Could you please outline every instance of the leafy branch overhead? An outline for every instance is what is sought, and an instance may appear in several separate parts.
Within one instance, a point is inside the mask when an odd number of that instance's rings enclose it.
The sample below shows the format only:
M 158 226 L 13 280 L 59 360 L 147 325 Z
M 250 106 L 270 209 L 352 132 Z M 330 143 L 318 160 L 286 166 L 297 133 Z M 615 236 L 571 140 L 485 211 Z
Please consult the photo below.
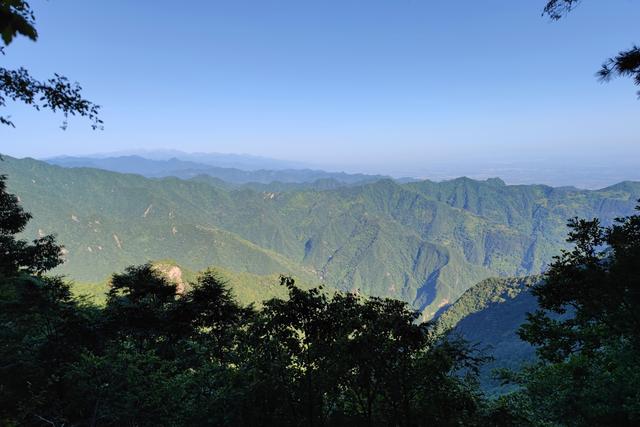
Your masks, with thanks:
M 44 109 L 49 109 L 54 112 L 62 112 L 64 119 L 61 128 L 66 130 L 68 117 L 76 115 L 90 119 L 93 130 L 103 128 L 103 122 L 99 117 L 99 106 L 83 98 L 81 86 L 77 83 L 71 83 L 67 78 L 56 73 L 53 78 L 42 80 L 34 79 L 24 67 L 13 71 L 0 66 L 0 108 L 7 106 L 7 101 L 20 102 L 31 106 L 37 110 Z M 20 0 L 0 0 L 0 33 L 4 47 L 0 45 L 0 53 L 5 54 L 4 48 L 12 42 L 16 36 L 21 35 L 35 42 L 38 36 L 35 26 L 35 19 L 33 11 L 27 2 Z M 0 115 L 0 124 L 15 127 L 9 115 Z
M 33 41 L 37 41 L 37 32 L 35 28 L 35 16 L 30 6 L 27 2 L 19 0 L 2 0 L 0 3 L 0 33 L 5 45 L 9 45 L 17 34 L 27 37 Z
M 620 51 L 617 55 L 606 60 L 596 74 L 601 81 L 608 81 L 616 77 L 628 77 L 632 79 L 635 85 L 640 86 L 640 48 L 635 45 L 631 48 L 626 50 Z M 558 20 L 571 11 L 580 3 L 580 0 L 549 0 L 546 5 L 543 11 L 543 15 L 546 15 L 553 20 Z M 640 98 L 640 89 L 637 94 Z
M 94 130 L 102 127 L 102 121 L 98 115 L 99 106 L 83 98 L 81 93 L 82 89 L 78 83 L 71 83 L 66 77 L 56 74 L 51 78 L 44 81 L 39 81 L 30 76 L 29 72 L 25 69 L 10 70 L 0 67 L 0 107 L 6 107 L 6 100 L 19 101 L 32 106 L 37 110 L 48 108 L 54 112 L 61 111 L 65 118 L 61 127 L 66 130 L 67 124 L 66 118 L 70 115 L 77 115 L 89 118 L 92 122 L 91 126 Z M 8 116 L 0 116 L 0 124 L 15 126 Z
M 554 20 L 558 20 L 564 16 L 567 13 L 573 10 L 578 4 L 581 0 L 549 0 L 546 5 L 543 11 L 543 15 L 547 15 Z

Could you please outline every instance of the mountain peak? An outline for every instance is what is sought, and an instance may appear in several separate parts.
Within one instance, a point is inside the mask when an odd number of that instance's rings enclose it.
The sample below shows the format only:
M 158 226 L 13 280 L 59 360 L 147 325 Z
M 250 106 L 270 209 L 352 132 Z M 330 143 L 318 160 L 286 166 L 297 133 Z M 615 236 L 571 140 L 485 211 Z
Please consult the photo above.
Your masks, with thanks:
M 486 183 L 495 186 L 506 186 L 506 184 L 501 178 L 497 177 L 492 177 L 494 178 L 490 178 L 486 179 Z

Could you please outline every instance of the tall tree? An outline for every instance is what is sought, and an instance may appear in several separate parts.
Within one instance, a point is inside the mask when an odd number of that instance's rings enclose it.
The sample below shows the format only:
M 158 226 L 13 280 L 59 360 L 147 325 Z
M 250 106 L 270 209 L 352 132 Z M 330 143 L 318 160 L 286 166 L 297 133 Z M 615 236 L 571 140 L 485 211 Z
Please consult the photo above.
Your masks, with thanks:
M 58 420 L 59 411 L 51 409 L 55 406 L 65 405 L 65 394 L 61 379 L 62 374 L 81 349 L 89 345 L 93 338 L 88 317 L 90 310 L 81 309 L 78 303 L 72 296 L 69 285 L 59 278 L 49 278 L 42 275 L 61 263 L 61 249 L 51 235 L 37 239 L 30 243 L 15 236 L 24 229 L 31 215 L 23 210 L 16 196 L 7 192 L 5 178 L 0 174 L 0 425 L 38 425 L 44 420 Z
M 274 299 L 266 302 L 249 326 L 245 362 L 240 368 L 250 373 L 253 385 L 244 397 L 254 411 L 246 416 L 259 416 L 247 422 L 262 425 L 351 425 L 362 426 L 483 425 L 481 398 L 474 381 L 477 364 L 481 361 L 461 341 L 442 342 L 430 332 L 428 325 L 417 323 L 418 314 L 401 301 L 377 298 L 362 298 L 353 294 L 329 294 L 322 289 L 301 290 L 290 278 L 283 278 L 282 283 L 289 291 L 288 300 Z M 469 371 L 471 379 L 456 375 L 463 370 Z
M 564 425 L 587 426 L 593 425 L 608 426 L 637 425 L 640 415 L 640 322 L 640 214 L 619 219 L 611 226 L 603 227 L 598 220 L 570 220 L 569 240 L 575 247 L 557 257 L 546 275 L 546 280 L 532 289 L 541 309 L 528 316 L 528 322 L 521 327 L 520 337 L 537 346 L 540 362 L 522 373 L 521 379 L 526 395 L 543 419 Z
M 6 176 L 0 174 L 0 276 L 14 276 L 23 272 L 41 274 L 59 265 L 62 261 L 62 248 L 56 244 L 54 237 L 50 235 L 39 238 L 30 243 L 15 236 L 23 230 L 32 216 L 22 209 L 16 196 L 6 191 Z

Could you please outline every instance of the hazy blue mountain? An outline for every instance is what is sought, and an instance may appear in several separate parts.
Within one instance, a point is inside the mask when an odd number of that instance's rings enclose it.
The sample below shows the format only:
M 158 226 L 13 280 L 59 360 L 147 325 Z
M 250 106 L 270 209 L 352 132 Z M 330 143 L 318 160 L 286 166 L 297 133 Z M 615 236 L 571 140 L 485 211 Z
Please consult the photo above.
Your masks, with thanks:
M 267 157 L 247 154 L 199 152 L 193 153 L 189 153 L 176 150 L 153 150 L 136 153 L 142 157 L 158 160 L 167 160 L 173 158 L 186 161 L 192 161 L 218 167 L 231 168 L 251 171 L 256 170 L 308 169 L 313 168 L 312 165 L 303 162 L 278 159 Z
M 98 158 L 88 157 L 70 157 L 72 156 L 59 157 L 46 160 L 48 163 L 65 167 L 86 167 L 102 169 L 122 173 L 134 173 L 149 177 L 168 176 L 175 171 L 192 170 L 205 170 L 210 169 L 209 165 L 189 161 L 185 161 L 175 158 L 164 160 L 155 160 L 131 155 L 133 156 L 125 156 Z
M 309 282 L 323 282 L 340 289 L 403 299 L 424 311 L 426 318 L 455 301 L 470 286 L 488 277 L 537 274 L 565 244 L 566 220 L 574 216 L 602 218 L 605 223 L 618 216 L 630 214 L 640 194 L 640 183 L 630 182 L 595 191 L 540 186 L 509 186 L 498 180 L 476 181 L 465 178 L 439 183 L 427 181 L 403 184 L 387 179 L 355 186 L 262 191 L 255 188 L 228 188 L 223 185 L 173 178 L 153 179 L 89 168 L 64 168 L 29 159 L 19 160 L 7 157 L 0 165 L 1 172 L 9 174 L 8 188 L 20 196 L 25 208 L 35 215 L 25 234 L 30 236 L 54 232 L 67 249 L 67 261 L 58 271 L 82 281 L 100 281 L 126 265 L 167 258 L 192 271 L 215 265 L 234 271 L 261 275 L 289 273 Z
M 207 176 L 237 185 L 250 184 L 267 184 L 276 183 L 276 188 L 282 188 L 282 184 L 300 184 L 313 183 L 317 181 L 332 181 L 339 184 L 356 184 L 366 182 L 371 182 L 388 177 L 377 175 L 351 174 L 340 172 L 327 172 L 319 170 L 303 169 L 292 169 L 270 170 L 263 169 L 251 170 L 245 170 L 234 168 L 212 166 L 207 164 L 173 158 L 162 160 L 149 159 L 138 156 L 121 156 L 100 158 L 88 157 L 60 157 L 46 160 L 51 164 L 67 167 L 88 167 L 123 173 L 131 173 L 156 178 L 173 176 L 184 179 Z M 303 185 L 290 187 L 294 189 L 307 187 Z
M 175 159 L 199 163 L 217 167 L 232 168 L 250 171 L 264 169 L 270 170 L 287 169 L 305 169 L 312 168 L 312 166 L 303 162 L 283 160 L 246 154 L 200 152 L 194 153 L 189 153 L 178 150 L 168 149 L 157 149 L 153 150 L 132 150 L 104 153 L 97 153 L 83 157 L 96 158 L 106 158 L 113 157 L 134 156 L 141 157 L 152 160 L 166 160 Z

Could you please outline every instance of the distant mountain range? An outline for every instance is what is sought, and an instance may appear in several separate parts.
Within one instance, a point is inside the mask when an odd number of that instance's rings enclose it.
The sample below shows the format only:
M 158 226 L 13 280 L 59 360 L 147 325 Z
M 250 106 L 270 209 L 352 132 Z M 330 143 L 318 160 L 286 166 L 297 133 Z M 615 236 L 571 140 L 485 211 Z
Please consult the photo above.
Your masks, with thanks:
M 603 188 L 624 180 L 640 180 L 640 174 L 633 156 L 619 156 L 614 161 L 609 157 L 598 160 L 574 160 L 569 162 L 561 158 L 534 157 L 517 161 L 490 157 L 475 158 L 461 157 L 454 159 L 419 162 L 406 161 L 402 165 L 393 162 L 377 165 L 355 164 L 338 166 L 277 159 L 245 154 L 209 153 L 189 153 L 178 150 L 129 150 L 73 157 L 61 156 L 42 160 L 49 161 L 53 164 L 97 167 L 120 171 L 113 168 L 118 162 L 109 159 L 139 158 L 169 163 L 165 169 L 160 163 L 153 167 L 162 171 L 162 176 L 176 175 L 186 178 L 208 167 L 264 172 L 255 176 L 239 174 L 239 178 L 235 178 L 226 170 L 207 174 L 217 177 L 220 172 L 227 180 L 234 179 L 239 182 L 263 183 L 270 178 L 266 171 L 301 170 L 306 171 L 289 175 L 290 182 L 301 183 L 300 179 L 314 179 L 331 179 L 331 174 L 340 171 L 346 171 L 346 175 L 382 176 L 393 177 L 400 182 L 428 179 L 437 181 L 454 179 L 461 176 L 482 180 L 498 176 L 510 184 L 543 184 L 553 186 L 574 186 L 578 188 L 593 189 Z M 137 172 L 130 161 L 128 172 L 148 175 L 143 171 L 150 165 L 142 165 Z M 170 165 L 175 160 L 186 162 L 179 165 Z M 323 171 L 329 171 L 326 175 L 318 174 Z M 407 179 L 399 177 L 415 177 Z
M 258 275 L 291 274 L 306 284 L 324 283 L 334 288 L 403 299 L 430 317 L 452 303 L 475 283 L 493 276 L 519 276 L 540 273 L 565 244 L 566 220 L 573 216 L 601 218 L 606 224 L 616 217 L 630 214 L 640 194 L 640 182 L 625 182 L 599 190 L 583 190 L 535 185 L 505 185 L 499 178 L 480 181 L 464 178 L 441 182 L 426 181 L 402 183 L 388 179 L 358 177 L 326 182 L 333 185 L 287 183 L 286 172 L 272 174 L 277 182 L 245 187 L 203 174 L 188 180 L 172 177 L 152 178 L 85 167 L 62 167 L 35 160 L 6 157 L 0 164 L 0 173 L 8 174 L 9 189 L 19 195 L 25 208 L 35 215 L 24 235 L 29 237 L 54 232 L 65 246 L 67 262 L 56 271 L 82 282 L 99 282 L 128 265 L 169 258 L 190 271 L 215 266 L 234 272 Z M 151 175 L 158 163 L 143 162 Z M 165 161 L 160 165 L 181 164 L 186 160 Z
M 48 159 L 47 163 L 65 167 L 85 167 L 101 169 L 117 172 L 138 174 L 147 177 L 175 177 L 186 179 L 206 176 L 218 179 L 229 185 L 260 184 L 270 184 L 274 183 L 289 184 L 311 184 L 317 181 L 332 181 L 338 184 L 355 184 L 376 181 L 387 177 L 379 175 L 349 174 L 341 172 L 326 172 L 321 170 L 303 169 L 282 169 L 274 170 L 260 169 L 252 170 L 215 166 L 209 164 L 173 158 L 162 160 L 144 158 L 139 156 L 121 156 L 117 157 L 60 157 Z M 203 161 L 208 160 L 204 156 Z
M 100 159 L 116 157 L 125 157 L 134 156 L 152 160 L 166 160 L 175 159 L 213 166 L 227 168 L 231 168 L 250 171 L 264 169 L 270 170 L 293 169 L 318 169 L 312 165 L 302 162 L 285 160 L 247 154 L 205 152 L 196 152 L 192 153 L 171 149 L 162 149 L 146 150 L 134 149 L 131 150 L 103 153 L 97 153 L 80 157 L 95 159 Z M 52 159 L 61 159 L 69 156 L 60 156 Z

